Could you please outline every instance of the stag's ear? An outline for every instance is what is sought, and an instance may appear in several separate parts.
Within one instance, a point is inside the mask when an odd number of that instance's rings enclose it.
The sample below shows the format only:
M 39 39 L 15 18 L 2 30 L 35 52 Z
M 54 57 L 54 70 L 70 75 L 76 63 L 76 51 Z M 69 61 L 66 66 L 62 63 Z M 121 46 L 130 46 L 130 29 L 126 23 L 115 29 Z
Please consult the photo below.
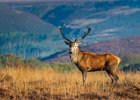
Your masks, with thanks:
M 64 41 L 66 45 L 70 45 L 70 42 L 66 41 Z

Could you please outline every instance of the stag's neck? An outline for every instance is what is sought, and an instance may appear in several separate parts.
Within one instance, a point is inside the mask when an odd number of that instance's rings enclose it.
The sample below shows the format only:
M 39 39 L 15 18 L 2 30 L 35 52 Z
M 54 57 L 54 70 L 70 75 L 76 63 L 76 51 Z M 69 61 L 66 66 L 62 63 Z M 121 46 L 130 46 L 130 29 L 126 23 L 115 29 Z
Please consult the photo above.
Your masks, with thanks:
M 77 48 L 76 50 L 70 53 L 70 57 L 72 62 L 76 64 L 77 64 L 81 57 L 81 53 L 82 53 L 80 49 L 81 48 Z

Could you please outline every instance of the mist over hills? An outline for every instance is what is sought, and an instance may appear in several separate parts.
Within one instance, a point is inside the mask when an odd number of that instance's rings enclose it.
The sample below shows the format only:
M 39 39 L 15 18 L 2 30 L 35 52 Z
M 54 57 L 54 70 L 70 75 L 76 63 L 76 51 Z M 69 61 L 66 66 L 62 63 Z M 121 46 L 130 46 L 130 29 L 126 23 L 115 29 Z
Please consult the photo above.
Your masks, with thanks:
M 91 33 L 86 37 L 81 46 L 88 48 L 85 50 L 88 50 L 97 52 L 101 51 L 93 46 L 90 50 L 90 46 L 93 44 L 97 45 L 101 43 L 102 45 L 99 46 L 99 48 L 102 48 L 105 42 L 106 44 L 110 41 L 115 44 L 108 44 L 111 47 L 104 50 L 108 51 L 112 48 L 114 48 L 117 39 L 117 47 L 123 50 L 129 48 L 128 52 L 136 51 L 140 50 L 139 45 L 132 47 L 128 46 L 130 45 L 128 41 L 133 37 L 133 44 L 137 43 L 140 38 L 140 19 L 139 21 L 140 15 L 140 1 L 136 0 L 97 0 L 93 1 L 91 0 L 87 1 L 83 0 L 82 2 L 78 2 L 72 3 L 75 1 L 71 0 L 66 2 L 62 0 L 64 2 L 60 2 L 53 0 L 55 1 L 49 2 L 45 1 L 41 2 L 20 3 L 13 2 L 15 3 L 1 3 L 0 6 L 0 42 L 1 46 L 0 50 L 0 54 L 14 53 L 15 54 L 24 56 L 24 58 L 30 58 L 34 57 L 39 58 L 47 58 L 47 59 L 59 56 L 62 57 L 62 53 L 67 54 L 67 47 L 64 43 L 62 38 L 58 31 L 57 26 L 61 25 L 66 24 L 66 28 L 64 29 L 64 33 L 67 33 L 70 39 L 74 39 L 78 35 L 79 37 L 82 36 L 86 25 L 89 24 L 93 29 Z M 127 42 L 121 42 L 124 40 Z M 123 47 L 121 44 L 123 43 Z M 110 51 L 113 52 L 115 51 Z

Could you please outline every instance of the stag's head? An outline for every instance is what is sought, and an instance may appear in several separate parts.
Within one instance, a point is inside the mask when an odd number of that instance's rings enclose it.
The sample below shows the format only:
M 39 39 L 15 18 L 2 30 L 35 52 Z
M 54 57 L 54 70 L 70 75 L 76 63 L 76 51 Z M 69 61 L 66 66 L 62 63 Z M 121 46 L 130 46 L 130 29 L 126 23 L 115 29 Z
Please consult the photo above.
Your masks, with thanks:
M 61 27 L 58 27 L 62 36 L 65 40 L 64 41 L 66 44 L 67 45 L 70 47 L 70 51 L 72 52 L 76 50 L 83 39 L 88 35 L 91 30 L 91 27 L 87 26 L 87 31 L 85 31 L 83 36 L 80 38 L 77 37 L 74 41 L 73 41 L 68 38 L 67 34 L 65 35 L 64 36 L 63 30 L 64 26 L 59 26 Z

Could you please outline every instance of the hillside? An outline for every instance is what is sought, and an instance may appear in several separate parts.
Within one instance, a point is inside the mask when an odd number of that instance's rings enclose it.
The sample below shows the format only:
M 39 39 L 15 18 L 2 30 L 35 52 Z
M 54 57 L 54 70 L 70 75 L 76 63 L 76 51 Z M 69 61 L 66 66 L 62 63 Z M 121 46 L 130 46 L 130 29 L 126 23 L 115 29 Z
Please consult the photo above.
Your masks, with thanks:
M 53 42 L 56 41 L 62 37 L 57 37 L 57 28 L 51 24 L 46 22 L 45 22 L 38 17 L 32 14 L 25 12 L 17 10 L 5 4 L 0 4 L 0 44 L 1 48 L 0 49 L 0 54 L 12 54 L 21 55 L 25 58 L 30 58 L 43 56 L 47 56 L 51 54 L 56 52 L 58 50 L 54 50 L 54 48 L 57 48 L 56 43 Z M 52 45 L 56 46 L 53 48 L 51 48 Z
M 84 41 L 83 46 L 89 48 L 87 51 L 90 50 L 90 46 L 92 47 L 91 51 L 100 51 L 101 47 L 105 46 L 104 41 L 112 41 L 112 43 L 120 43 L 113 45 L 118 45 L 117 50 L 118 51 L 112 50 L 112 48 L 117 48 L 111 45 L 105 42 L 107 44 L 106 47 L 110 47 L 111 50 L 107 50 L 103 48 L 103 52 L 104 51 L 118 52 L 120 46 L 121 51 L 126 51 L 124 50 L 131 49 L 128 45 L 129 42 L 124 42 L 124 46 L 121 46 L 121 42 L 117 42 L 125 38 L 132 37 L 136 37 L 140 35 L 140 19 L 139 21 L 140 15 L 140 5 L 138 0 L 128 0 L 130 1 L 118 0 L 113 1 L 107 0 L 94 0 L 96 1 L 88 0 L 89 1 L 82 0 L 82 2 L 76 2 L 72 0 L 65 2 L 66 1 L 59 2 L 55 0 L 49 2 L 27 2 L 25 3 L 21 2 L 15 3 L 17 2 L 9 3 L 0 3 L 0 43 L 1 47 L 0 50 L 0 54 L 7 54 L 12 53 L 23 56 L 25 58 L 34 58 L 32 57 L 41 58 L 53 58 L 57 54 L 63 51 L 65 51 L 67 46 L 63 42 L 63 40 L 58 31 L 56 27 L 59 25 L 63 25 L 63 23 L 66 23 L 66 27 L 63 32 L 68 34 L 69 38 L 73 40 L 78 34 L 79 38 L 83 33 L 87 24 L 90 24 L 93 30 L 91 32 Z M 97 47 L 98 50 L 96 50 L 90 45 L 96 43 L 102 46 Z M 137 55 L 137 52 L 133 52 L 136 50 L 139 51 L 138 47 L 135 46 L 131 51 Z M 134 42 L 136 42 L 138 38 L 134 38 Z M 116 42 L 111 40 L 116 39 Z
M 1 22 L 0 27 L 0 32 L 22 32 L 31 33 L 35 33 L 39 34 L 40 33 L 48 33 L 52 32 L 52 29 L 56 28 L 52 25 L 48 23 L 43 21 L 36 16 L 32 14 L 20 11 L 8 6 L 3 4 L 3 6 L 1 3 L 0 8 L 0 24 Z

